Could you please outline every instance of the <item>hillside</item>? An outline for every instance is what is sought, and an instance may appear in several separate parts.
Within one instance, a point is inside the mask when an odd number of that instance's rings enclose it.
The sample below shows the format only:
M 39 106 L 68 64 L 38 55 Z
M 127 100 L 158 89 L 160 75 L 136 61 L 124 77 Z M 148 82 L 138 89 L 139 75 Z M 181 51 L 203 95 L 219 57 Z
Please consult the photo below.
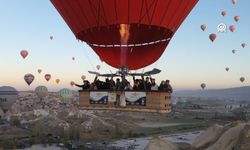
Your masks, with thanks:
M 198 97 L 208 99 L 208 98 L 225 99 L 243 100 L 249 100 L 250 102 L 250 86 L 247 86 L 243 87 L 239 87 L 223 89 L 214 89 L 196 90 L 185 90 L 175 91 L 173 94 L 174 96 L 179 97 Z

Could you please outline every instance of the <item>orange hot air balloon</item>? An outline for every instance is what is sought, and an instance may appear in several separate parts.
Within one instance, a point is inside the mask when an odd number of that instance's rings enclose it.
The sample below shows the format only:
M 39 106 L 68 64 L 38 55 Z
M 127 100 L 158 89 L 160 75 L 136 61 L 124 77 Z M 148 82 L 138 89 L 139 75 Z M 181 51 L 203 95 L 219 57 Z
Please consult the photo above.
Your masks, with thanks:
M 232 0 L 232 3 L 235 4 L 237 3 L 237 0 Z
M 201 27 L 201 28 L 204 32 L 207 26 L 206 25 L 206 24 L 202 24 Z
M 100 69 L 100 65 L 98 65 L 96 67 L 98 71 Z
M 236 50 L 234 49 L 233 48 L 232 53 L 235 54 Z
M 38 70 L 39 75 L 42 71 L 41 69 L 38 69 Z
M 237 23 L 240 19 L 240 16 L 235 16 L 234 19 Z
M 53 40 L 53 36 L 50 36 L 50 40 Z
M 44 76 L 47 81 L 49 81 L 51 79 L 51 75 L 49 74 L 45 74 L 45 76 Z
M 224 69 L 227 71 L 229 71 L 229 68 L 227 67 Z
M 209 39 L 213 42 L 216 38 L 216 34 L 214 33 L 213 33 L 209 35 Z
M 26 50 L 22 50 L 20 53 L 23 58 L 25 59 L 28 55 L 28 51 Z
M 234 25 L 231 25 L 229 28 L 231 32 L 234 32 L 236 28 Z
M 29 73 L 25 75 L 24 78 L 24 79 L 29 86 L 32 82 L 33 82 L 35 78 L 34 75 L 33 75 Z
M 221 14 L 222 16 L 226 16 L 226 11 L 222 11 Z
M 206 85 L 207 84 L 203 83 L 200 85 L 203 90 L 206 86 Z
M 241 82 L 244 82 L 245 80 L 244 76 L 243 78 L 242 76 L 240 79 Z
M 60 79 L 56 79 L 56 80 L 57 85 L 60 81 Z
M 241 45 L 244 49 L 246 45 L 247 44 L 243 43 Z

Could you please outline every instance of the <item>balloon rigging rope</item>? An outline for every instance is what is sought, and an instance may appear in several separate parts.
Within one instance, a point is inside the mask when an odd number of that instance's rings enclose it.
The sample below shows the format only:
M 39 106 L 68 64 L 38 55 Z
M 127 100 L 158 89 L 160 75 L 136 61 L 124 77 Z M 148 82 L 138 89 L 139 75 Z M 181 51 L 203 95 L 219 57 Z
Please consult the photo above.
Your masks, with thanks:
M 126 44 L 128 45 L 122 44 L 123 45 L 119 44 L 117 44 L 111 45 L 113 44 L 107 45 L 103 44 L 87 43 L 89 45 L 95 47 L 105 47 L 109 48 L 116 47 L 139 47 L 151 45 L 163 42 L 169 41 L 171 38 L 166 38 L 168 39 L 164 39 L 150 42 L 137 44 Z
M 92 69 L 94 69 L 96 72 L 96 69 L 90 59 L 87 53 L 87 52 L 84 51 L 85 53 L 84 57 L 85 55 L 87 59 L 89 64 L 91 65 Z

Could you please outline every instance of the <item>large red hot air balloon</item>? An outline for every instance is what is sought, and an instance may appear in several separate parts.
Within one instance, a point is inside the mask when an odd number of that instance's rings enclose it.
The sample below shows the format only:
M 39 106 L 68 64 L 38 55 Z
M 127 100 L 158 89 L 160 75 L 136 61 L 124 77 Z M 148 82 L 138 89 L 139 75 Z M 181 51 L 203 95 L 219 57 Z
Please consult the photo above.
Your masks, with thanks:
M 155 62 L 163 53 L 174 34 L 199 0 L 51 0 L 51 1 L 75 35 L 77 39 L 84 41 L 97 53 L 101 60 L 114 67 L 119 68 L 124 66 L 131 70 L 142 68 Z M 144 61 L 138 61 L 138 59 L 142 60 Z

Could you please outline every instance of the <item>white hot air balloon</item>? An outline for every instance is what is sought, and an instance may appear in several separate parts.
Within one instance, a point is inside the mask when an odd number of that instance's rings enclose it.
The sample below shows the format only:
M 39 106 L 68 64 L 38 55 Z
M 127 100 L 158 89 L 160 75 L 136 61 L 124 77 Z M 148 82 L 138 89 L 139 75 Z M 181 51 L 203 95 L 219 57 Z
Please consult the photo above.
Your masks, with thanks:
M 62 103 L 67 104 L 69 103 L 71 98 L 72 98 L 72 94 L 73 95 L 71 90 L 66 88 L 64 88 L 59 91 L 60 98 L 61 96 Z
M 17 100 L 18 96 L 18 93 L 16 89 L 12 87 L 8 86 L 3 86 L 1 87 L 0 88 L 0 107 L 4 112 L 5 113 L 10 109 L 13 104 Z

